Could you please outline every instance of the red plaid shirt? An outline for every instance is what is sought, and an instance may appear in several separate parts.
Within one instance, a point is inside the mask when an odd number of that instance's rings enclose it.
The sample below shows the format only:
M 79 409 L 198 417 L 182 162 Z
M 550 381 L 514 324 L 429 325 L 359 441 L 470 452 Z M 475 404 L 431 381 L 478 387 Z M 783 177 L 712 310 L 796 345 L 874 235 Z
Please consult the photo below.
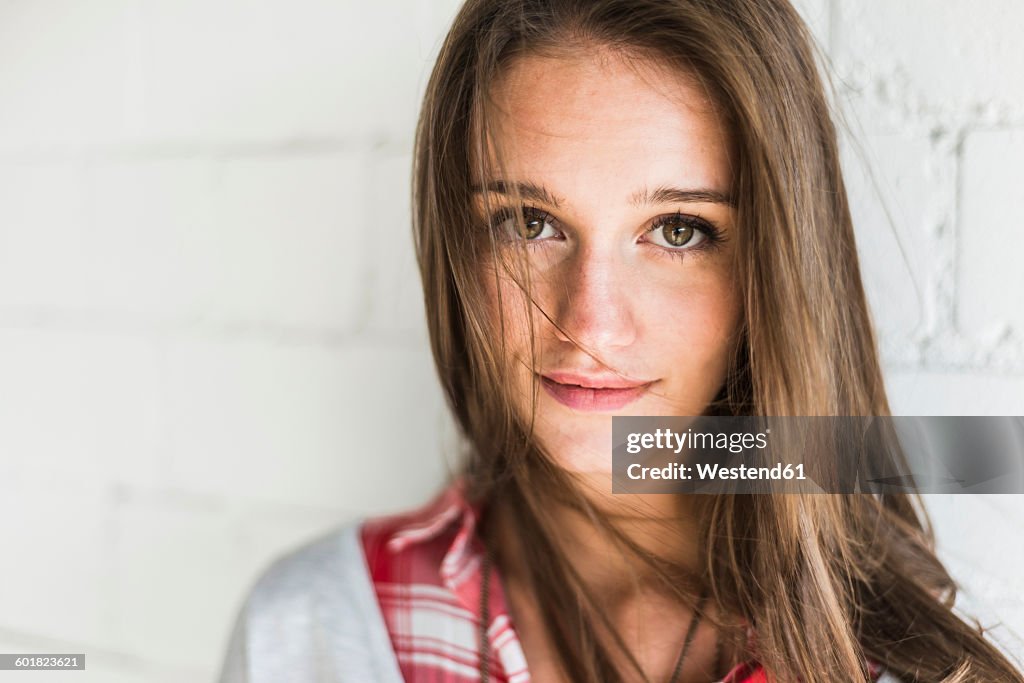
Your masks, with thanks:
M 416 683 L 469 683 L 479 681 L 479 646 L 481 571 L 482 549 L 474 533 L 478 512 L 465 499 L 459 482 L 454 483 L 426 507 L 408 514 L 369 520 L 362 525 L 361 538 L 376 593 L 404 679 Z M 524 654 L 510 618 L 500 580 L 491 580 L 490 598 L 491 623 L 487 626 L 491 656 L 490 669 L 492 680 L 502 683 L 526 683 L 531 679 Z M 721 683 L 767 683 L 763 668 L 754 660 L 734 666 Z

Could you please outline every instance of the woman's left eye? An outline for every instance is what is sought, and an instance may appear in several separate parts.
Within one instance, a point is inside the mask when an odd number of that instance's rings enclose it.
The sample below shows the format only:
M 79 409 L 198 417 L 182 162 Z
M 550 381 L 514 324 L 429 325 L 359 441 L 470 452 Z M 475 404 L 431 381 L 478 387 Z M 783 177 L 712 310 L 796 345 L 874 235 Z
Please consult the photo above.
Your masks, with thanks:
M 680 213 L 657 220 L 648 231 L 648 241 L 670 250 L 679 251 L 692 249 L 715 237 L 717 231 L 708 222 L 694 216 L 687 216 Z

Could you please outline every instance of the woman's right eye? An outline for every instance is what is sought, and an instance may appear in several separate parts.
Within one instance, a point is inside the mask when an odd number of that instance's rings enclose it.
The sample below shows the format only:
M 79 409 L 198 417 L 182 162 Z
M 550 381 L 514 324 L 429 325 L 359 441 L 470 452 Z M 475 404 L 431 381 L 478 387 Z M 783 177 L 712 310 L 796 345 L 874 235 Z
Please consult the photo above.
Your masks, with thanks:
M 517 220 L 513 209 L 506 209 L 498 212 L 491 223 L 499 233 L 504 235 L 511 239 L 518 237 L 528 241 L 536 241 L 547 238 L 555 237 L 559 234 L 554 225 L 554 218 L 546 212 L 530 207 L 523 207 L 521 211 L 521 220 Z

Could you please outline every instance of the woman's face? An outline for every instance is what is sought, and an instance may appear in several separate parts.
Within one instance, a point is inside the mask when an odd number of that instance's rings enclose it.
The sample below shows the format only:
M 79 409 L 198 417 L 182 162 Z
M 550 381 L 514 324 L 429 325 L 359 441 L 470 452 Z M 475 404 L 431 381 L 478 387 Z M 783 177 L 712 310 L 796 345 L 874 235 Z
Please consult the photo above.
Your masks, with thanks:
M 695 80 L 648 61 L 629 62 L 612 53 L 588 51 L 572 57 L 522 57 L 512 64 L 493 88 L 492 145 L 500 149 L 505 171 L 476 185 L 477 212 L 497 230 L 501 252 L 514 262 L 524 241 L 534 305 L 524 308 L 524 293 L 506 269 L 484 266 L 492 320 L 503 315 L 516 409 L 528 424 L 535 381 L 540 383 L 534 435 L 562 467 L 581 472 L 608 472 L 611 468 L 611 415 L 700 415 L 723 385 L 731 342 L 739 320 L 739 294 L 732 267 L 735 232 L 730 144 L 723 121 Z M 518 230 L 511 216 L 517 211 L 525 215 L 525 230 Z M 534 319 L 535 357 L 531 357 L 529 314 Z M 512 187 L 519 187 L 523 202 L 514 205 Z M 486 192 L 491 215 L 483 213 Z

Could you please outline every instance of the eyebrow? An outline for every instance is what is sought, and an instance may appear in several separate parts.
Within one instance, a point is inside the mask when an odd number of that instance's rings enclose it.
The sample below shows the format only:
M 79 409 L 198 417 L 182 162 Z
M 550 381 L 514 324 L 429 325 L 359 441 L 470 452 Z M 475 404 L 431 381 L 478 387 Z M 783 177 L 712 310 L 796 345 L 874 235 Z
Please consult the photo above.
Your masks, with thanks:
M 647 189 L 634 193 L 630 198 L 630 202 L 637 207 L 662 203 L 683 202 L 693 202 L 723 204 L 735 207 L 735 200 L 730 194 L 710 189 L 684 189 L 664 186 L 651 190 Z M 491 192 L 507 195 L 512 195 L 517 191 L 523 199 L 544 203 L 560 209 L 565 200 L 556 196 L 544 187 L 527 181 L 511 182 L 500 180 L 493 180 L 485 184 L 476 184 L 471 187 L 474 193 Z
M 710 189 L 685 189 L 663 186 L 653 190 L 643 190 L 634 194 L 630 199 L 633 204 L 637 206 L 676 202 L 695 202 L 723 204 L 735 207 L 735 200 L 730 194 Z
M 523 199 L 545 203 L 560 209 L 565 200 L 554 195 L 544 187 L 530 182 L 509 182 L 501 180 L 492 180 L 485 185 L 479 184 L 472 185 L 472 189 L 474 193 L 492 192 L 507 195 L 512 195 L 517 191 Z

